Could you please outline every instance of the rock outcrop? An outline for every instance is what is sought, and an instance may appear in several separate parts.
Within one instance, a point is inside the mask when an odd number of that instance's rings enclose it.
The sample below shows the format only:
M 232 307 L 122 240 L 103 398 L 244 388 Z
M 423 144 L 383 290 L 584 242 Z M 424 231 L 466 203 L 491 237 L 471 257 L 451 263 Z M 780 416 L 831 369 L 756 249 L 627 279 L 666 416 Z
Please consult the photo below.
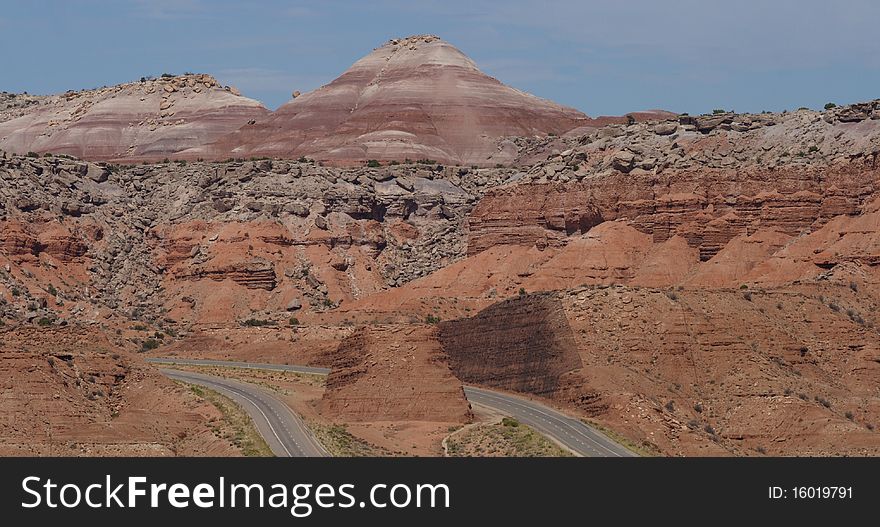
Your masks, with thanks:
M 460 423 L 471 421 L 472 415 L 460 381 L 454 377 L 449 368 L 434 327 L 413 325 L 408 327 L 376 326 L 360 328 L 343 341 L 333 355 L 332 370 L 327 380 L 325 393 L 320 404 L 321 411 L 327 416 L 348 421 L 430 421 Z
M 127 352 L 114 346 L 101 334 L 89 329 L 41 327 L 0 330 L 0 415 L 0 456 L 228 456 L 241 454 L 235 446 L 214 434 L 209 421 L 220 418 L 220 412 L 208 403 L 198 400 L 185 388 L 178 386 Z
M 660 242 L 678 234 L 686 239 L 689 245 L 699 249 L 702 260 L 707 260 L 735 236 L 752 233 L 761 228 L 774 229 L 792 236 L 819 227 L 831 218 L 841 214 L 855 215 L 880 186 L 880 167 L 857 161 L 832 167 L 788 167 L 771 170 L 758 168 L 716 169 L 629 173 L 614 172 L 602 177 L 566 182 L 525 183 L 491 190 L 475 208 L 469 220 L 468 254 L 474 254 L 497 244 L 563 245 L 569 235 L 584 233 L 604 221 L 626 220 L 634 227 Z
M 560 304 L 554 298 L 530 295 L 504 301 L 482 311 L 473 317 L 440 323 L 440 338 L 445 352 L 450 358 L 450 367 L 457 377 L 465 382 L 539 395 L 550 395 L 558 389 L 562 375 L 581 367 L 574 336 Z

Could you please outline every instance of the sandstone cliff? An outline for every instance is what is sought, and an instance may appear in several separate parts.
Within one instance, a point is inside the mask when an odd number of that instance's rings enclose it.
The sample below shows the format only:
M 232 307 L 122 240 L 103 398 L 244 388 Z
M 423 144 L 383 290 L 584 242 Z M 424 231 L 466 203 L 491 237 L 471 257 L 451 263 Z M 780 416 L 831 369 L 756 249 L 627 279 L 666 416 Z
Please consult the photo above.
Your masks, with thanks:
M 327 388 L 320 404 L 321 412 L 330 417 L 350 421 L 434 421 L 460 423 L 471 420 L 471 411 L 460 382 L 451 372 L 434 328 L 423 326 L 398 327 L 390 326 L 375 326 L 359 329 L 343 341 L 333 355 L 332 370 L 327 380 Z

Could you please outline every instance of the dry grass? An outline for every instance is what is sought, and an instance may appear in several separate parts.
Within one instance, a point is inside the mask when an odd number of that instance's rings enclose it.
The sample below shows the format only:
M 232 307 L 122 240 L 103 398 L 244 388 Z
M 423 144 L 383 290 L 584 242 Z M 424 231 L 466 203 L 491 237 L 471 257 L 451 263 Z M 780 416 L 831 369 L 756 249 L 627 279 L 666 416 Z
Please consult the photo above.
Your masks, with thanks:
M 372 444 L 349 433 L 344 425 L 335 424 L 327 425 L 312 422 L 308 424 L 309 428 L 313 433 L 318 441 L 335 457 L 385 457 L 399 455 L 384 448 Z
M 529 427 L 509 418 L 504 418 L 500 423 L 482 423 L 465 427 L 451 434 L 446 439 L 447 456 L 454 457 L 567 457 L 574 456 L 571 452 L 561 447 Z
M 279 394 L 287 395 L 287 391 L 278 386 L 283 383 L 293 383 L 319 387 L 324 387 L 326 375 L 311 374 L 287 371 L 264 370 L 234 367 L 220 366 L 181 365 L 175 364 L 174 369 L 199 373 L 208 375 L 237 380 L 259 385 Z
M 217 437 L 227 440 L 241 451 L 245 457 L 270 457 L 274 456 L 270 448 L 256 429 L 250 416 L 234 401 L 215 391 L 204 387 L 191 384 L 183 383 L 197 396 L 208 402 L 217 408 L 223 416 L 221 420 L 211 420 L 209 425 Z

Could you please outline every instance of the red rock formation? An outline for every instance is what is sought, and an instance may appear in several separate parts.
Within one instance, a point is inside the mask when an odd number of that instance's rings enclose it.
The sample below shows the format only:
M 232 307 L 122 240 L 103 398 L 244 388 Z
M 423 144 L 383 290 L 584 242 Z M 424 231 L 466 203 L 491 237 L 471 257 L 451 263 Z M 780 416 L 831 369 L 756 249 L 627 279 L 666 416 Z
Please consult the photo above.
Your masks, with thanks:
M 686 288 L 675 292 L 625 287 L 583 288 L 564 294 L 565 312 L 577 337 L 577 345 L 583 364 L 581 389 L 599 393 L 608 405 L 598 418 L 623 434 L 669 455 L 754 455 L 760 452 L 777 455 L 878 455 L 878 444 L 874 430 L 880 415 L 880 401 L 876 394 L 880 347 L 871 323 L 847 316 L 846 311 L 868 312 L 874 301 L 870 292 L 851 290 L 847 285 L 823 282 L 807 286 L 767 290 L 718 290 Z
M 81 233 L 72 231 L 69 227 L 52 221 L 48 221 L 37 224 L 25 225 L 19 222 L 0 222 L 0 254 L 15 258 L 26 258 L 37 257 L 41 254 L 45 253 L 61 261 L 68 262 L 79 259 L 87 253 L 90 240 Z
M 19 328 L 0 332 L 0 400 L 0 455 L 125 456 L 214 455 L 226 456 L 239 454 L 238 450 L 226 441 L 215 436 L 208 421 L 222 417 L 217 409 L 193 396 L 188 389 L 178 386 L 133 355 L 114 346 L 104 335 L 73 327 L 59 328 Z
M 208 157 L 202 152 L 231 152 L 237 156 L 309 157 L 340 162 L 359 162 L 371 159 L 381 160 L 430 159 L 446 164 L 491 165 L 510 162 L 516 154 L 515 146 L 500 151 L 496 143 L 503 137 L 554 133 L 559 134 L 589 121 L 584 114 L 506 86 L 481 72 L 473 62 L 456 48 L 434 36 L 415 36 L 393 40 L 369 54 L 328 85 L 297 97 L 281 107 L 268 119 L 245 127 L 208 148 L 189 151 L 190 155 Z
M 332 370 L 327 379 L 326 390 L 320 404 L 321 412 L 328 417 L 350 421 L 411 421 L 468 422 L 472 417 L 461 383 L 452 375 L 442 350 L 434 327 L 413 325 L 408 327 L 392 326 L 363 327 L 342 342 L 332 357 Z
M 467 383 L 475 383 L 509 390 L 542 395 L 551 394 L 559 388 L 561 375 L 581 367 L 574 336 L 558 301 L 549 297 L 530 295 L 512 299 L 491 306 L 473 317 L 440 323 L 440 338 L 445 352 L 450 358 L 451 369 L 457 377 Z
M 652 236 L 654 241 L 663 241 L 677 234 L 685 238 L 690 246 L 699 249 L 701 260 L 707 260 L 735 236 L 752 233 L 760 229 L 773 229 L 791 236 L 819 227 L 832 217 L 843 214 L 853 215 L 859 213 L 861 205 L 880 188 L 880 170 L 867 166 L 850 164 L 831 168 L 805 167 L 765 170 L 753 168 L 741 170 L 709 169 L 631 174 L 613 173 L 604 177 L 569 183 L 540 183 L 515 185 L 491 191 L 476 205 L 469 221 L 470 233 L 468 253 L 474 254 L 497 244 L 525 244 L 562 245 L 569 234 L 585 232 L 602 221 L 627 220 L 633 227 Z
M 270 291 L 276 287 L 276 274 L 272 263 L 262 259 L 254 259 L 249 261 L 245 261 L 219 266 L 204 266 L 190 270 L 185 274 L 179 274 L 175 278 L 179 280 L 195 280 L 210 279 L 216 281 L 230 280 L 251 289 L 262 289 Z

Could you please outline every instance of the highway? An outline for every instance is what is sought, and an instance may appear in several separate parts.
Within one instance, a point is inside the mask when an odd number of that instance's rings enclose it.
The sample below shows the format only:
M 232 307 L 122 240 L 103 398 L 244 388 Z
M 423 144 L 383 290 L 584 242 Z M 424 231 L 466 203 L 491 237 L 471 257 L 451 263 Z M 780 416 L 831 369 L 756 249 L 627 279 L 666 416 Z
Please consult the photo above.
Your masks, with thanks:
M 281 457 L 321 457 L 329 455 L 308 430 L 300 418 L 292 412 L 288 405 L 268 392 L 254 385 L 225 378 L 171 369 L 160 368 L 161 373 L 172 379 L 205 387 L 216 391 L 238 403 L 252 419 L 257 429 L 275 455 Z
M 624 446 L 614 441 L 599 430 L 546 405 L 532 400 L 484 388 L 464 386 L 465 395 L 471 403 L 489 408 L 497 412 L 514 418 L 557 442 L 578 455 L 588 457 L 633 457 L 637 455 Z M 196 366 L 212 366 L 295 372 L 325 375 L 331 370 L 325 368 L 291 365 L 195 359 L 161 358 L 151 358 L 146 361 L 157 364 L 176 364 Z M 225 379 L 186 372 L 185 375 L 197 375 L 207 382 L 233 383 Z M 288 408 L 287 413 L 291 415 L 306 436 L 311 437 L 299 420 Z M 254 391 L 254 386 L 241 383 L 235 383 L 246 387 Z M 256 389 L 259 394 L 270 397 L 264 390 Z M 164 372 L 175 371 L 177 375 L 185 373 L 174 370 L 160 370 Z M 258 427 L 265 437 L 264 428 Z M 278 404 L 285 405 L 281 401 L 275 400 Z
M 464 390 L 469 401 L 473 404 L 484 406 L 511 417 L 560 443 L 577 454 L 587 457 L 632 457 L 637 455 L 596 429 L 576 419 L 567 416 L 556 410 L 535 401 L 499 392 L 465 385 Z

